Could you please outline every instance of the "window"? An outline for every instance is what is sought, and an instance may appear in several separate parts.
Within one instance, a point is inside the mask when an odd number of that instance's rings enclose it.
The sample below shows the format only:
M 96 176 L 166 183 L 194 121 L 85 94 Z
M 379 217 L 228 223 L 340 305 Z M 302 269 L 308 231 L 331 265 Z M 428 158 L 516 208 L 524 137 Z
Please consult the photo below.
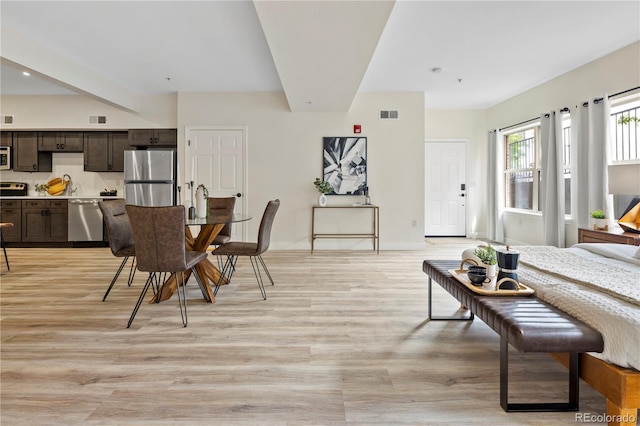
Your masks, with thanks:
M 540 152 L 538 140 L 539 136 L 539 123 L 537 125 L 505 135 L 505 207 L 510 208 L 539 211 L 539 204 L 538 192 L 540 173 Z
M 615 104 L 612 101 L 611 114 L 611 120 L 610 124 L 611 130 L 612 156 L 611 160 L 614 162 L 627 160 L 640 159 L 640 100 L 636 94 L 635 100 L 623 99 Z
M 640 159 L 640 95 L 637 94 L 616 100 L 612 100 L 610 128 L 611 128 L 611 161 L 614 162 L 634 160 Z M 617 194 L 613 194 L 613 201 L 614 217 L 619 218 L 631 202 L 635 195 Z

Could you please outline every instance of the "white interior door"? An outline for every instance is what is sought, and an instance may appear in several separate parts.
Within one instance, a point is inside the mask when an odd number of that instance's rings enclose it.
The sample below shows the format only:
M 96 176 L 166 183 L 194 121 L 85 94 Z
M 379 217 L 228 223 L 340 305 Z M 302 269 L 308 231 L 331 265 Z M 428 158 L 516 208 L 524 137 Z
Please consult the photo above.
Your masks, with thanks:
M 467 194 L 466 187 L 466 143 L 462 141 L 450 142 L 427 142 L 425 148 L 425 236 L 466 236 L 466 198 Z
M 203 184 L 208 188 L 210 198 L 236 196 L 235 212 L 246 214 L 245 179 L 246 150 L 245 129 L 240 127 L 188 127 L 186 131 L 186 159 L 187 177 L 195 179 L 194 187 Z M 244 223 L 234 223 L 232 227 L 232 240 L 243 241 L 247 238 Z

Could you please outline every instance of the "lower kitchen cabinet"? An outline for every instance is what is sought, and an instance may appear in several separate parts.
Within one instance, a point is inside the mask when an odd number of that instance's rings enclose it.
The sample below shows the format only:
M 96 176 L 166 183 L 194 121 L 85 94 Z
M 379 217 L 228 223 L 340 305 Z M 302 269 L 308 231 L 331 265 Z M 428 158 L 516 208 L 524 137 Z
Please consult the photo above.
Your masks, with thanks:
M 9 227 L 3 228 L 2 232 L 3 238 L 5 242 L 21 242 L 21 231 L 22 225 L 21 204 L 21 200 L 2 200 L 0 203 L 0 222 L 6 222 L 13 223 L 14 227 Z
M 63 200 L 22 200 L 22 242 L 67 242 L 68 238 L 68 210 L 67 199 Z

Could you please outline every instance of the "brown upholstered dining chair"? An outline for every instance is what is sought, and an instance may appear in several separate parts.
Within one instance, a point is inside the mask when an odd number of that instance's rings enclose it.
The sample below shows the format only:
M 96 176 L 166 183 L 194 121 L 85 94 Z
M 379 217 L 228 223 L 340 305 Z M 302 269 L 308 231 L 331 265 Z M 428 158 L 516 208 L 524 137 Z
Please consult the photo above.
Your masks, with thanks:
M 114 200 L 99 201 L 99 207 L 102 213 L 106 227 L 110 248 L 113 256 L 123 258 L 123 259 L 102 300 L 104 302 L 109 294 L 129 258 L 132 258 L 128 281 L 128 285 L 131 286 L 135 273 L 135 249 L 131 227 L 125 207 L 126 203 L 124 199 L 114 199 Z
M 236 199 L 236 197 L 208 197 L 208 208 L 209 214 L 219 213 L 232 214 L 234 210 Z M 230 241 L 231 237 L 231 223 L 227 223 L 217 235 L 211 245 L 218 246 Z
M 152 285 L 155 295 L 159 292 L 161 288 L 171 275 L 175 274 L 179 306 L 184 327 L 188 325 L 185 272 L 190 270 L 195 277 L 200 289 L 204 292 L 203 284 L 194 266 L 207 257 L 207 252 L 190 251 L 186 250 L 185 241 L 185 209 L 183 205 L 159 207 L 148 207 L 127 205 L 126 209 L 131 223 L 136 250 L 137 269 L 144 272 L 148 272 L 149 276 L 143 288 L 126 327 L 130 327 L 148 290 Z
M 222 270 L 221 277 L 214 290 L 214 295 L 216 294 L 222 282 L 222 277 L 226 277 L 229 283 L 235 270 L 237 259 L 241 256 L 246 256 L 250 259 L 263 299 L 267 299 L 262 276 L 260 270 L 260 265 L 273 285 L 275 284 L 261 255 L 269 249 L 271 230 L 275 216 L 281 202 L 277 199 L 269 201 L 263 214 L 258 233 L 257 243 L 245 242 L 236 242 L 232 241 L 221 245 L 212 252 L 212 255 L 221 256 L 226 256 L 227 259 Z

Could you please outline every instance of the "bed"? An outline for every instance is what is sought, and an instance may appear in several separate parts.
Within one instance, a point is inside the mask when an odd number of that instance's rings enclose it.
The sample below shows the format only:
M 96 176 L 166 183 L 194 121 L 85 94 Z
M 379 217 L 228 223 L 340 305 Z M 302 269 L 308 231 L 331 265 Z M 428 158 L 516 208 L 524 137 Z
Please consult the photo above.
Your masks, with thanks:
M 517 273 L 519 281 L 534 289 L 536 297 L 563 310 L 599 331 L 603 336 L 605 344 L 603 353 L 585 353 L 582 360 L 581 377 L 607 398 L 607 410 L 610 420 L 609 424 L 635 424 L 640 403 L 640 247 L 622 244 L 584 243 L 564 249 L 545 246 L 521 246 L 512 248 L 521 254 Z M 554 355 L 560 362 L 567 362 L 562 355 Z

